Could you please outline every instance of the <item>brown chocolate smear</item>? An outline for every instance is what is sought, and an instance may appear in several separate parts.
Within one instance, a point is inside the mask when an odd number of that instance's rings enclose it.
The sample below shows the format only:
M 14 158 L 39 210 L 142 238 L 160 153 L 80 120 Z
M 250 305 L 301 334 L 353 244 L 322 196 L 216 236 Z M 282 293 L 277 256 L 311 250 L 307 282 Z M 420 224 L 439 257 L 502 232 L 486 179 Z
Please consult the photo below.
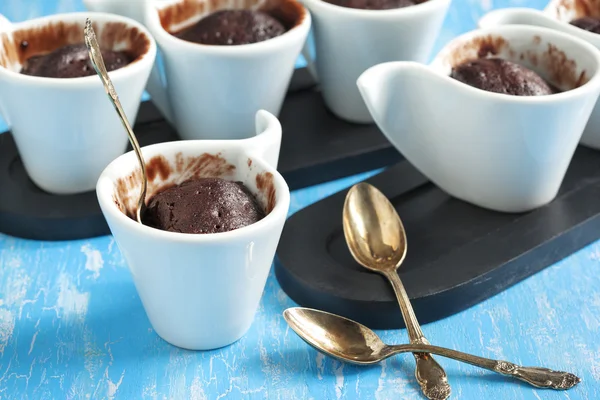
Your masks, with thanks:
M 258 190 L 264 195 L 266 199 L 267 209 L 267 213 L 269 213 L 274 209 L 276 202 L 276 192 L 274 182 L 274 176 L 270 172 L 267 172 L 256 175 L 256 182 Z
M 149 197 L 154 193 L 165 190 L 187 180 L 210 177 L 217 177 L 226 178 L 231 176 L 235 170 L 235 166 L 229 163 L 219 154 L 212 154 L 206 153 L 193 157 L 186 157 L 181 153 L 177 153 L 173 164 L 163 156 L 158 155 L 146 160 L 146 170 L 148 178 L 148 189 Z M 115 187 L 115 199 L 119 202 L 121 211 L 131 218 L 135 220 L 136 209 L 141 179 L 141 173 L 138 167 L 135 171 L 124 177 L 117 179 Z
M 275 18 L 264 12 L 251 10 L 222 10 L 210 14 L 191 26 L 176 34 L 177 38 L 196 43 L 210 45 L 239 45 L 255 43 L 267 40 L 281 35 L 287 31 L 282 23 Z
M 87 48 L 84 43 L 63 46 L 45 55 L 36 55 L 31 57 L 26 60 L 21 71 L 22 74 L 41 77 L 56 78 L 75 78 L 95 75 L 95 71 L 89 57 Z M 125 52 L 102 49 L 101 53 L 108 72 L 124 67 L 132 61 L 131 57 Z
M 465 62 L 453 68 L 450 76 L 455 79 L 464 83 L 482 90 L 498 93 L 519 96 L 534 96 L 549 95 L 557 92 L 548 83 L 535 72 L 518 64 L 498 58 L 489 58 L 487 59 L 477 59 Z
M 371 10 L 382 10 L 395 9 L 407 7 L 415 5 L 420 3 L 424 1 L 412 0 L 324 0 L 328 3 L 343 7 L 349 8 Z
M 250 225 L 264 218 L 265 214 L 257 200 L 241 182 L 234 182 L 218 178 L 201 178 L 186 181 L 179 185 L 171 187 L 156 194 L 150 200 L 142 219 L 145 224 L 164 231 L 197 234 L 215 233 L 231 231 Z
M 582 17 L 571 21 L 570 24 L 584 30 L 594 33 L 599 34 L 600 32 L 600 19 L 592 17 Z
M 46 55 L 62 47 L 82 43 L 84 23 L 70 23 L 58 21 L 39 26 L 14 31 L 12 38 L 5 34 L 0 34 L 3 50 L 0 54 L 0 65 L 7 68 L 16 63 L 23 65 L 27 60 L 35 56 Z M 137 61 L 147 53 L 151 44 L 149 39 L 142 31 L 120 22 L 109 22 L 100 26 L 94 22 L 94 29 L 98 35 L 98 41 L 102 49 L 125 49 L 131 62 Z

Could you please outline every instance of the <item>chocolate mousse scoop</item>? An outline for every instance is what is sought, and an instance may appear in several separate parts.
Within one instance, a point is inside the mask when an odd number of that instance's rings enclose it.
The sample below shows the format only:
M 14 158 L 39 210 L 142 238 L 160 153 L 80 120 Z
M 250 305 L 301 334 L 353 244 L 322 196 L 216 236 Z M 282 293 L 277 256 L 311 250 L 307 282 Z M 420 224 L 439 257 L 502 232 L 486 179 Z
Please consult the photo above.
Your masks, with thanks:
M 89 76 L 96 74 L 89 58 L 88 51 L 84 43 L 67 45 L 59 48 L 47 54 L 32 56 L 26 60 L 21 71 L 22 74 L 42 77 L 57 78 L 73 78 Z M 101 50 L 106 67 L 109 72 L 125 66 L 132 61 L 129 55 L 125 52 L 105 50 Z
M 286 32 L 286 29 L 280 21 L 264 12 L 244 9 L 245 10 L 223 10 L 214 12 L 203 18 L 195 24 L 174 35 L 184 40 L 201 44 L 212 45 L 236 45 L 249 44 L 264 41 L 281 35 Z
M 241 228 L 254 223 L 264 218 L 265 214 L 257 200 L 241 182 L 234 182 L 218 178 L 202 178 L 189 180 L 155 194 L 150 200 L 142 218 L 143 223 L 158 229 L 174 232 L 199 234 L 225 232 Z
M 343 7 L 349 8 L 371 10 L 384 10 L 402 8 L 415 5 L 421 3 L 423 0 L 325 0 L 326 2 Z
M 453 68 L 450 76 L 453 78 L 476 88 L 492 92 L 518 96 L 536 96 L 553 94 L 557 92 L 546 81 L 533 71 L 518 64 L 505 60 L 497 58 L 489 58 L 487 59 L 477 59 L 465 62 Z
M 581 29 L 592 32 L 598 34 L 600 33 L 600 19 L 593 17 L 583 17 L 571 21 L 570 24 L 575 26 Z

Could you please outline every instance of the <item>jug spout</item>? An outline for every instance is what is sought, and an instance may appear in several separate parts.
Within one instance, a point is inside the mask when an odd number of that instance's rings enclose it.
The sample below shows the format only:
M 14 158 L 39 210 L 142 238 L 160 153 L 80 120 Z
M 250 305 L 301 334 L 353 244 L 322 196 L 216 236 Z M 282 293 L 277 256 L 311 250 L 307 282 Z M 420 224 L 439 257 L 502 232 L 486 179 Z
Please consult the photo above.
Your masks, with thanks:
M 144 23 L 146 7 L 147 7 L 150 0 L 137 0 L 133 1 L 113 0 L 83 0 L 84 5 L 89 11 L 98 12 L 110 13 L 119 15 L 136 20 L 137 22 Z
M 426 104 L 420 102 L 427 102 L 429 97 L 424 93 L 431 90 L 429 83 L 437 78 L 437 74 L 428 67 L 422 64 L 414 62 L 389 62 L 377 65 L 366 70 L 357 80 L 357 85 L 364 101 L 375 122 L 389 139 L 393 132 L 399 125 L 404 130 L 411 131 L 407 125 L 411 125 L 414 121 L 411 104 L 416 105 L 420 104 L 419 107 L 428 108 Z

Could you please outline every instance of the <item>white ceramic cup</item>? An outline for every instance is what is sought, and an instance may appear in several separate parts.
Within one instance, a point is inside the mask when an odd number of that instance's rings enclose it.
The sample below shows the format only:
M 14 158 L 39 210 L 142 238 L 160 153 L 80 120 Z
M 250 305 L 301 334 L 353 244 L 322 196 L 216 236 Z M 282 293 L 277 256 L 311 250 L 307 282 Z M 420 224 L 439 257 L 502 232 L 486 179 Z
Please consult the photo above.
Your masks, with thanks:
M 554 29 L 577 37 L 587 41 L 600 50 L 600 35 L 583 30 L 568 23 L 573 20 L 585 16 L 585 7 L 581 7 L 582 2 L 578 0 L 551 0 L 543 11 L 526 8 L 508 8 L 492 11 L 481 18 L 477 24 L 482 28 L 490 28 L 495 26 L 519 24 L 544 27 Z M 585 146 L 600 150 L 600 102 L 594 109 L 582 136 L 580 143 Z M 588 8 L 593 12 L 592 16 L 600 17 L 600 9 L 593 7 Z
M 146 164 L 164 166 L 150 168 L 148 197 L 166 185 L 177 184 L 194 176 L 205 177 L 216 177 L 243 182 L 256 197 L 267 212 L 266 217 L 256 223 L 233 231 L 214 234 L 188 234 L 163 231 L 139 224 L 127 215 L 134 215 L 140 185 L 138 161 L 131 151 L 112 162 L 101 175 L 97 185 L 98 200 L 113 235 L 129 266 L 137 290 L 150 321 L 157 334 L 173 345 L 194 350 L 208 350 L 228 345 L 242 337 L 251 325 L 260 300 L 286 218 L 290 201 L 289 188 L 276 169 L 281 139 L 281 126 L 277 118 L 265 111 L 259 111 L 256 116 L 256 137 L 242 140 L 194 141 L 179 141 L 147 146 L 142 149 Z
M 48 78 L 19 74 L 23 61 L 31 55 L 47 53 L 66 44 L 84 43 L 83 28 L 87 17 L 92 18 L 100 46 L 115 50 L 128 50 L 135 56 L 135 60 L 127 66 L 109 73 L 126 114 L 131 121 L 135 120 L 142 94 L 156 56 L 156 45 L 149 33 L 142 25 L 131 19 L 102 13 L 70 13 L 29 20 L 24 22 L 12 24 L 0 15 L 0 112 L 10 128 L 25 168 L 32 181 L 43 190 L 56 194 L 71 194 L 93 190 L 101 171 L 114 159 L 126 150 L 128 140 L 127 135 L 97 75 L 78 78 Z M 27 41 L 28 47 L 21 47 L 22 41 Z
M 393 145 L 418 169 L 440 188 L 453 196 L 485 208 L 506 212 L 523 212 L 545 205 L 555 198 L 579 140 L 600 92 L 600 51 L 581 39 L 550 29 L 518 25 L 508 25 L 472 31 L 456 38 L 444 47 L 429 66 L 407 62 L 384 63 L 367 70 L 358 80 L 358 86 L 376 122 Z M 564 92 L 546 96 L 514 96 L 484 91 L 450 78 L 451 67 L 468 60 L 485 56 L 495 56 L 516 62 L 532 69 Z
M 373 121 L 356 86 L 356 80 L 366 69 L 380 63 L 392 61 L 413 61 L 426 63 L 441 27 L 451 0 L 429 0 L 423 3 L 405 8 L 385 10 L 368 10 L 347 8 L 331 4 L 321 0 L 301 0 L 311 13 L 313 20 L 313 31 L 315 50 L 315 56 L 313 61 L 308 45 L 303 48 L 303 55 L 307 59 L 309 71 L 319 83 L 324 100 L 328 108 L 339 118 L 356 123 L 372 123 Z
M 113 0 L 84 0 L 86 7 L 92 10 L 126 13 L 138 18 L 143 15 L 143 22 L 156 39 L 164 65 L 164 77 L 156 65 L 151 75 L 147 89 L 160 111 L 175 127 L 182 139 L 238 139 L 247 137 L 249 129 L 253 124 L 255 112 L 262 108 L 278 116 L 287 91 L 297 58 L 309 32 L 311 21 L 309 13 L 295 0 L 251 0 L 242 2 L 234 0 L 180 0 L 156 2 L 150 1 L 129 1 L 126 6 L 121 2 Z M 281 9 L 288 25 L 293 27 L 281 36 L 253 44 L 229 46 L 203 45 L 182 40 L 170 34 L 194 23 L 212 12 L 226 8 Z

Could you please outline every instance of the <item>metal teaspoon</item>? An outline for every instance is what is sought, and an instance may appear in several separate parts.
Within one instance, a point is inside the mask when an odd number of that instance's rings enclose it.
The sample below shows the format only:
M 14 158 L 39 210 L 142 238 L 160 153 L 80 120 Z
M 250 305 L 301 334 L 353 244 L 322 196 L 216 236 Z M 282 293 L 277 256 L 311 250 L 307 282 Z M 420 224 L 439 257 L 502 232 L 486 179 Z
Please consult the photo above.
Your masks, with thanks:
M 142 178 L 142 185 L 136 211 L 136 219 L 138 223 L 142 224 L 142 217 L 145 206 L 145 200 L 148 182 L 145 164 L 137 139 L 126 116 L 105 66 L 92 24 L 91 20 L 87 17 L 84 32 L 85 43 L 88 49 L 90 60 L 96 72 L 100 78 L 111 101 L 118 114 L 121 121 L 127 132 L 129 139 L 140 165 Z
M 423 344 L 387 345 L 370 329 L 359 323 L 337 315 L 313 309 L 298 307 L 285 309 L 283 316 L 290 327 L 305 341 L 317 350 L 342 361 L 363 365 L 374 364 L 394 355 L 409 352 L 422 352 L 431 353 L 463 362 L 504 375 L 521 380 L 539 388 L 546 388 L 558 390 L 567 390 L 582 382 L 580 378 L 571 373 L 536 367 L 523 367 L 506 361 L 494 360 L 472 355 L 447 348 Z
M 405 232 L 401 221 L 394 207 L 382 193 L 370 184 L 363 182 L 352 187 L 347 194 L 343 211 L 343 224 L 344 234 L 350 251 L 355 260 L 364 267 L 372 271 L 380 273 L 390 281 L 398 300 L 411 344 L 429 344 L 420 327 L 402 283 L 397 272 L 405 257 L 407 249 Z M 449 397 L 451 390 L 444 370 L 430 354 L 420 352 L 413 355 L 416 361 L 416 369 L 415 374 L 425 396 L 433 400 L 443 400 Z

